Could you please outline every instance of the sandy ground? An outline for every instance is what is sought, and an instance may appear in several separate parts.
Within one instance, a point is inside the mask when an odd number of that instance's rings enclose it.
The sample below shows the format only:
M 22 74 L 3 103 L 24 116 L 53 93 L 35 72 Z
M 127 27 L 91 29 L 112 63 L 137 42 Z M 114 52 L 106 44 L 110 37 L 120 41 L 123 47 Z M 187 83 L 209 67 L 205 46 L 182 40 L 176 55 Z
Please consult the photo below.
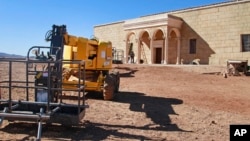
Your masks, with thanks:
M 87 110 L 81 126 L 77 127 L 68 127 L 57 125 L 43 125 L 42 140 L 130 140 L 193 141 L 225 141 L 229 140 L 229 124 L 250 124 L 250 102 L 249 91 L 250 77 L 246 76 L 232 76 L 225 78 L 215 73 L 224 71 L 224 67 L 214 66 L 186 66 L 136 65 L 114 65 L 115 68 L 119 70 L 121 75 L 120 92 L 114 101 L 103 101 L 101 95 L 87 95 L 88 99 L 87 102 L 90 107 Z M 0 130 L 0 140 L 34 140 L 37 133 L 37 123 L 15 122 L 5 123 L 5 125 Z M 6 73 L 2 67 L 0 73 L 2 78 Z M 20 74 L 22 70 L 15 70 Z

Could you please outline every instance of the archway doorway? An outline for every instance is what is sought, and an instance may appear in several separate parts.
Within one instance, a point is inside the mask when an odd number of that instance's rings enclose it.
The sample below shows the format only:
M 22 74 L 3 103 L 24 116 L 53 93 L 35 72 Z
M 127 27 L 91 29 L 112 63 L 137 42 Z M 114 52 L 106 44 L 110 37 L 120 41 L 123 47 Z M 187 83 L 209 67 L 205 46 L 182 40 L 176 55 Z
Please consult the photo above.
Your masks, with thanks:
M 162 62 L 162 48 L 156 48 L 154 49 L 155 55 L 155 63 L 157 64 L 161 64 Z
M 140 58 L 145 64 L 152 63 L 151 60 L 151 53 L 150 38 L 149 33 L 147 31 L 143 31 L 142 33 L 141 31 L 140 42 L 141 42 L 140 47 L 140 49 L 141 53 L 140 51 L 141 58 Z
M 173 29 L 170 33 L 170 35 L 168 47 L 168 64 L 176 64 L 177 62 L 176 63 L 177 59 L 177 36 L 174 30 Z
M 163 63 L 164 53 L 163 55 L 164 51 L 164 47 L 163 49 L 164 43 L 163 45 L 164 41 L 164 38 L 163 40 L 164 35 L 162 31 L 163 30 L 157 29 L 159 30 L 156 30 L 154 35 L 153 38 L 154 39 L 153 42 L 153 63 L 158 64 L 159 64 Z
M 127 61 L 125 62 L 129 63 L 136 63 L 138 56 L 138 49 L 136 41 L 136 36 L 132 31 L 127 37 L 127 44 L 126 55 Z M 129 56 L 131 56 L 131 52 L 133 52 L 134 56 L 133 62 L 131 61 L 131 57 Z

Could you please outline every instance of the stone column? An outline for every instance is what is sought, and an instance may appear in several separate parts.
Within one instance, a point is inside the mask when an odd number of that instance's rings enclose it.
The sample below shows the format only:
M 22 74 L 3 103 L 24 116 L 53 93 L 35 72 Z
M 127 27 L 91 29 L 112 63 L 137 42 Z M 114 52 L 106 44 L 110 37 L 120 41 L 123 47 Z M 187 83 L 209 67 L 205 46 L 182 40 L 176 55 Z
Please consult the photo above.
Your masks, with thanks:
M 136 41 L 138 45 L 138 51 L 137 64 L 140 64 L 141 56 L 141 40 L 140 39 L 136 39 Z
M 161 64 L 164 64 L 164 45 L 163 43 L 162 45 L 162 49 L 161 60 Z M 164 35 L 163 38 L 164 39 Z M 164 44 L 164 40 L 163 41 Z
M 179 65 L 180 63 L 180 49 L 181 43 L 180 45 L 181 41 L 181 38 L 179 37 L 177 37 L 177 57 L 176 64 Z
M 168 36 L 166 36 L 165 39 L 164 43 L 165 53 L 164 60 L 164 64 L 168 64 Z
M 153 53 L 153 39 L 151 38 L 149 38 L 150 42 L 150 47 L 151 57 L 150 61 L 151 59 L 151 64 L 153 64 L 153 56 L 154 58 Z
M 128 51 L 129 46 L 128 42 L 129 43 L 127 39 L 125 42 L 126 44 L 125 58 L 125 62 L 127 65 L 128 61 L 128 53 L 129 49 Z

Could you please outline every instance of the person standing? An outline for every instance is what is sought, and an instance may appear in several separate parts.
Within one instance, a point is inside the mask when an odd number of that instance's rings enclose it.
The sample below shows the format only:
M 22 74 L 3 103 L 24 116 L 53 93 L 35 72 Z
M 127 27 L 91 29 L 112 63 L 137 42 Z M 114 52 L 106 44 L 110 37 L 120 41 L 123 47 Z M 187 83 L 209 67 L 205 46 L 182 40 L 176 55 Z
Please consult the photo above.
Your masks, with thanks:
M 135 55 L 133 51 L 131 51 L 130 55 L 131 59 L 131 63 L 134 63 L 134 57 Z

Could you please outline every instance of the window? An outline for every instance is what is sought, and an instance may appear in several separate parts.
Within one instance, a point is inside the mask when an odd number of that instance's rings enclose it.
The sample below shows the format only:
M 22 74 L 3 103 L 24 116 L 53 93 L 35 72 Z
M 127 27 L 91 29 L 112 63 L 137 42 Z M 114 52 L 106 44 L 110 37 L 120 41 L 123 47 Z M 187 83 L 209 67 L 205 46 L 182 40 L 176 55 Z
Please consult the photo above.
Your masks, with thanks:
M 190 39 L 189 46 L 190 47 L 189 52 L 191 54 L 196 54 L 196 39 Z
M 243 34 L 245 35 L 241 35 L 241 40 L 242 48 L 242 52 L 250 52 L 250 34 Z

